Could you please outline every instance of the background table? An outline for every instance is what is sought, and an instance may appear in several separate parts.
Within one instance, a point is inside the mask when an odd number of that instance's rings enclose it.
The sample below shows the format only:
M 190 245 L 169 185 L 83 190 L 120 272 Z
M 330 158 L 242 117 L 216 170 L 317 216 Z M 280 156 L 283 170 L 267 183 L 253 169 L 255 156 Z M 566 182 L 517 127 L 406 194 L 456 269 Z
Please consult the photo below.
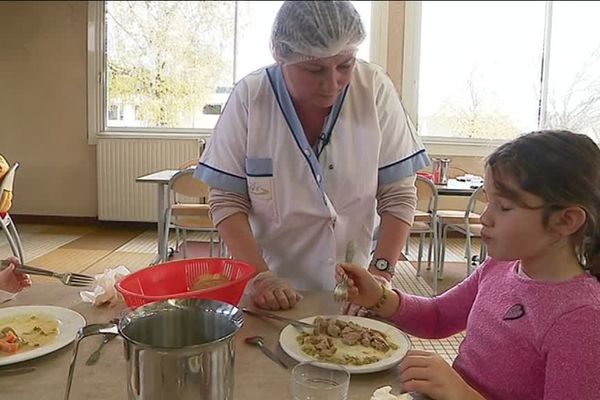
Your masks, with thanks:
M 165 216 L 167 204 L 166 200 L 167 190 L 167 186 L 170 180 L 179 170 L 166 169 L 142 176 L 136 178 L 136 182 L 157 184 L 157 221 L 158 243 L 158 254 L 152 264 L 166 261 L 168 256 L 165 252 L 164 240 Z
M 455 179 L 449 179 L 447 184 L 437 184 L 435 185 L 438 190 L 438 195 L 453 196 L 469 196 L 478 188 L 483 184 L 479 182 L 471 182 L 459 181 Z

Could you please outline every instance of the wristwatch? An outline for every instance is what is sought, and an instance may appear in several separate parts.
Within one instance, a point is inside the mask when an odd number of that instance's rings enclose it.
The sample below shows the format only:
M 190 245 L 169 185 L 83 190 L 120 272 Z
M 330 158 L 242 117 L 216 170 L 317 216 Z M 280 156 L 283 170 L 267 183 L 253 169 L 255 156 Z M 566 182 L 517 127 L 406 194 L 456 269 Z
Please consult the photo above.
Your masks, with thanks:
M 389 273 L 391 275 L 393 275 L 394 269 L 393 265 L 387 260 L 382 258 L 377 258 L 379 259 L 372 259 L 370 263 L 369 264 L 370 267 L 374 267 L 376 270 Z

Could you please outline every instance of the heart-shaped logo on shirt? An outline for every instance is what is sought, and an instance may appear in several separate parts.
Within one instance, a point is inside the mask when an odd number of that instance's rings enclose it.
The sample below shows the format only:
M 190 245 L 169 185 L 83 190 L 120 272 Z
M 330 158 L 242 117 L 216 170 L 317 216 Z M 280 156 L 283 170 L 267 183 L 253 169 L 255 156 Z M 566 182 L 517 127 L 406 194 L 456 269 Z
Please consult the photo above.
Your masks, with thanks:
M 505 320 L 513 320 L 518 319 L 525 315 L 525 310 L 523 305 L 521 304 L 516 304 L 512 306 L 511 306 L 505 314 L 503 318 Z

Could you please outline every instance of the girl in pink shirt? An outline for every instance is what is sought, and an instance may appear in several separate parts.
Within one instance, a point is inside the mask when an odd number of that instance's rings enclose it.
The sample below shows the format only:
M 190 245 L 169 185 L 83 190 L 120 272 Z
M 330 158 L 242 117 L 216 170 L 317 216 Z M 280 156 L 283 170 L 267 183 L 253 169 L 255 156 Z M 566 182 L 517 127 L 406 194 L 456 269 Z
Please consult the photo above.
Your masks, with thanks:
M 335 276 L 339 281 L 345 273 L 350 277 L 349 302 L 372 309 L 379 315 L 390 319 L 400 328 L 413 335 L 425 338 L 442 338 L 467 330 L 453 366 L 448 365 L 438 354 L 421 351 L 410 351 L 400 364 L 401 378 L 405 391 L 424 393 L 433 399 L 456 400 L 482 399 L 493 400 L 570 399 L 585 400 L 600 399 L 600 245 L 600 149 L 589 137 L 565 131 L 542 131 L 524 135 L 499 147 L 486 161 L 484 187 L 488 200 L 487 208 L 481 217 L 482 235 L 490 256 L 474 273 L 457 286 L 434 298 L 424 298 L 386 289 L 363 268 L 351 265 L 339 265 Z

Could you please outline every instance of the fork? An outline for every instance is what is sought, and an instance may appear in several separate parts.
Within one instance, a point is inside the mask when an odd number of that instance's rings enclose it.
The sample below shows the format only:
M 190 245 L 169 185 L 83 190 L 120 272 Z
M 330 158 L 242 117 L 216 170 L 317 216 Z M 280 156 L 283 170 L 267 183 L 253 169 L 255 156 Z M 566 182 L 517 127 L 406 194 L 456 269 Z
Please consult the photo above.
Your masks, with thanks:
M 68 286 L 81 287 L 89 286 L 95 282 L 95 278 L 89 275 L 74 273 L 58 273 L 48 270 L 23 264 L 21 264 L 16 266 L 15 270 L 18 272 L 34 275 L 53 277 L 59 279 L 64 284 Z M 0 270 L 5 269 L 11 263 L 7 260 L 0 260 Z
M 342 302 L 347 301 L 348 297 L 348 277 L 345 273 L 341 282 L 337 284 L 334 290 L 334 300 L 338 302 Z M 353 260 L 355 251 L 355 241 L 349 241 L 346 248 L 345 261 L 346 264 L 351 264 Z

